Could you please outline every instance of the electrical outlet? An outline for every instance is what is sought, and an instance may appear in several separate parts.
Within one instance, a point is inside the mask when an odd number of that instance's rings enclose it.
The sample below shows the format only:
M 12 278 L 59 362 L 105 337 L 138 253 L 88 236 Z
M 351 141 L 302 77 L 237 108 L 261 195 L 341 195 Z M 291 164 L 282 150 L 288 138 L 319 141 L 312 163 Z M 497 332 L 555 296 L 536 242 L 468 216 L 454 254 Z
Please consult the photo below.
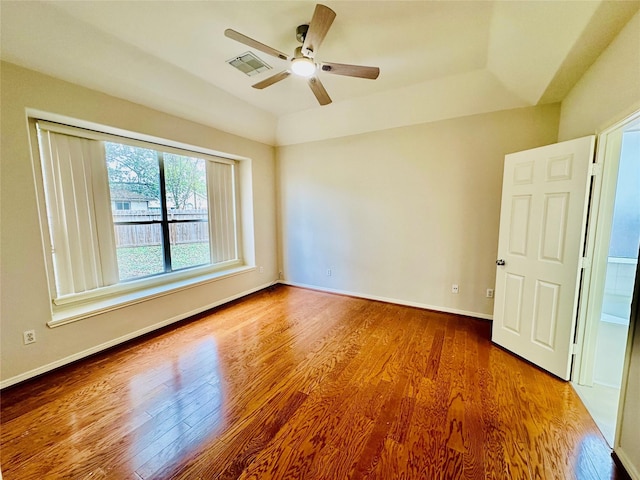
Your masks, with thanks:
M 259 273 L 262 274 L 264 273 L 264 267 L 260 266 L 259 269 Z
M 28 330 L 23 332 L 23 337 L 24 343 L 25 345 L 29 344 L 37 342 L 36 341 L 36 337 L 35 330 Z
M 489 288 L 489 289 L 486 290 L 486 297 L 489 298 L 493 298 L 494 296 L 494 289 Z
M 460 293 L 459 292 L 459 288 L 458 284 L 452 284 L 451 291 L 451 293 L 456 294 Z
M 327 276 L 331 276 L 332 274 L 332 272 L 330 268 L 326 270 L 326 274 Z

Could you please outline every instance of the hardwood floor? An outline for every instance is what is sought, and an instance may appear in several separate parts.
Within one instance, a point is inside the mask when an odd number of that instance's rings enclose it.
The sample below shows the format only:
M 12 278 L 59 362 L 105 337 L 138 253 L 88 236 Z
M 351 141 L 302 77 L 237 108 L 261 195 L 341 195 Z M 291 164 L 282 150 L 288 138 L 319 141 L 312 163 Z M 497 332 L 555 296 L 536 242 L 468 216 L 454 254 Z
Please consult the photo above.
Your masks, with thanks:
M 562 382 L 490 344 L 490 322 L 371 301 L 280 286 L 205 314 L 194 320 L 129 343 L 2 392 L 1 460 L 4 479 L 276 479 L 601 479 L 625 478 L 612 461 L 607 445 L 569 383 Z

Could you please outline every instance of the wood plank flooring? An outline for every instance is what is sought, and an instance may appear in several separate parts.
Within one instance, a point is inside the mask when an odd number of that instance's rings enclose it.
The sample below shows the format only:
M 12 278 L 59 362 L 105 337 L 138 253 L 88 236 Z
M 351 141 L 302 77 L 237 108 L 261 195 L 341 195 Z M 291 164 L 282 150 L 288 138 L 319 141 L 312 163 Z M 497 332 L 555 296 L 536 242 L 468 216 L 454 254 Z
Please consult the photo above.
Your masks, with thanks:
M 607 479 L 626 478 L 613 462 L 606 443 L 570 385 L 547 374 L 491 344 L 489 322 L 463 317 L 283 286 L 278 286 L 156 333 L 1 392 L 1 463 L 4 479 L 325 479 Z

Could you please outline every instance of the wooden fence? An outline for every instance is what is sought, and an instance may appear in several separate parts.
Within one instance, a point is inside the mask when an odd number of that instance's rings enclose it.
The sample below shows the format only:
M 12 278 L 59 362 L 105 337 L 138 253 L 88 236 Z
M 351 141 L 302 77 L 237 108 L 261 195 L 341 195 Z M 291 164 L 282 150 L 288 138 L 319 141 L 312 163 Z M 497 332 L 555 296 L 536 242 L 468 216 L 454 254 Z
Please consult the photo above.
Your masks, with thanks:
M 114 213 L 116 247 L 132 247 L 162 245 L 162 232 L 159 224 L 123 225 L 116 222 L 153 221 L 158 221 L 162 218 L 159 212 L 147 211 L 123 211 Z M 169 236 L 171 245 L 179 244 L 208 242 L 209 236 L 209 221 L 173 223 L 169 225 Z M 198 210 L 187 210 L 178 212 L 170 212 L 169 220 L 195 220 L 208 219 L 206 211 Z

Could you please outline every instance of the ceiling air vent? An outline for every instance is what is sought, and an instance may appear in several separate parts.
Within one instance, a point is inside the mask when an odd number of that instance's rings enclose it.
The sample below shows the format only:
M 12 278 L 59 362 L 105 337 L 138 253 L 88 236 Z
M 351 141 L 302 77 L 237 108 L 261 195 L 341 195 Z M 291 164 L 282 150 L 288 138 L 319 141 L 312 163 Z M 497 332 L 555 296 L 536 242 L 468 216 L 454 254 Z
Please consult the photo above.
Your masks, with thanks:
M 251 52 L 247 52 L 227 61 L 232 66 L 249 76 L 255 75 L 272 68 L 252 53 Z

